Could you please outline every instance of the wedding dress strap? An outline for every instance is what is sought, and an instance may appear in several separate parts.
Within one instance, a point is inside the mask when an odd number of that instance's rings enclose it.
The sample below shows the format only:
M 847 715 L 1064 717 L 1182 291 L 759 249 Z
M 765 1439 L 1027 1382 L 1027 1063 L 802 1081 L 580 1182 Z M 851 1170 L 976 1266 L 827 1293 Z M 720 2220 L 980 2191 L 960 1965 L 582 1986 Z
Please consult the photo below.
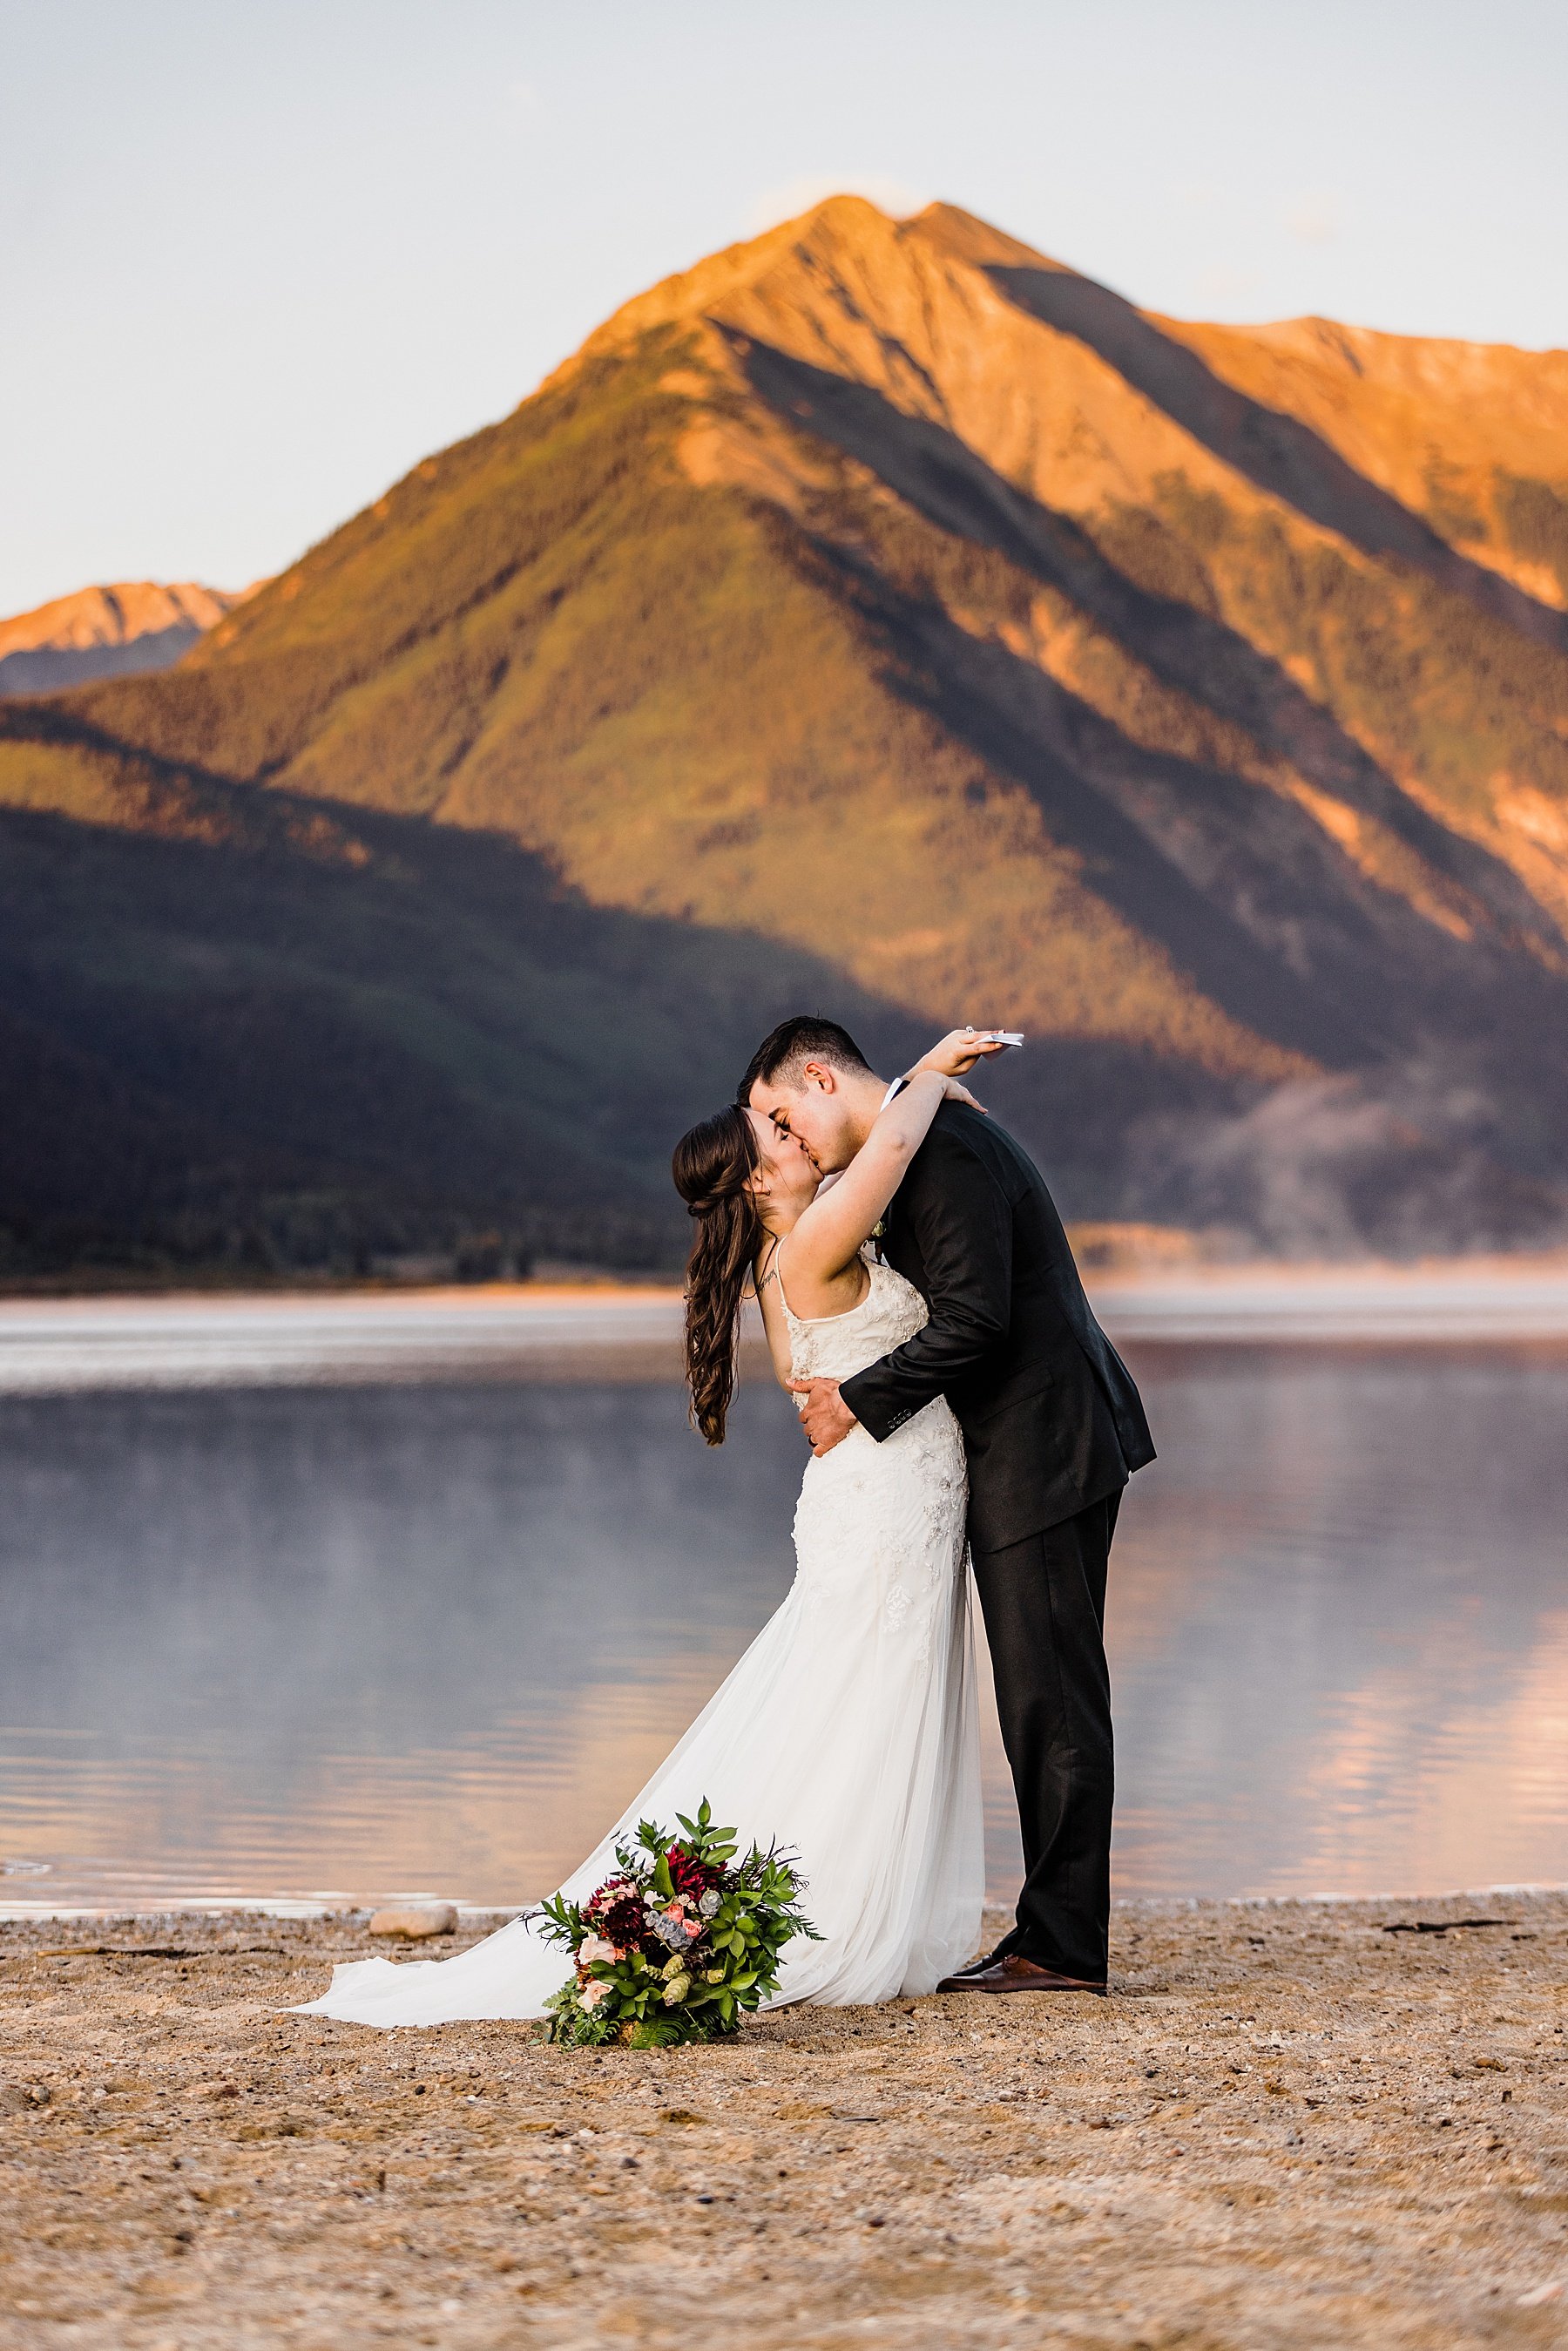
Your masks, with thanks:
M 776 1243 L 770 1262 L 770 1275 L 777 1285 L 780 1301 L 788 1321 L 798 1322 L 803 1319 L 795 1315 L 790 1306 L 783 1286 L 782 1274 L 782 1256 L 783 1241 L 781 1238 Z

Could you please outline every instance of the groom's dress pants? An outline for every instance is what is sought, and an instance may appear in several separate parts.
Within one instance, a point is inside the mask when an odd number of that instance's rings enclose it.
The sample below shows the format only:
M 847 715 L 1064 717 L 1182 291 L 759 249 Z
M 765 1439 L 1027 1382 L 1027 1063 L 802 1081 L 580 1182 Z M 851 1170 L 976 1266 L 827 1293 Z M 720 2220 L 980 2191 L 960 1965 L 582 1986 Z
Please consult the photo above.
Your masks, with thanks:
M 993 1667 L 1001 1729 L 1017 1795 L 1025 1874 L 1014 1929 L 1001 1946 L 1062 1973 L 1099 1983 L 1107 1978 L 1109 1855 L 1114 1789 L 1114 1758 L 1109 1680 L 1103 1634 L 1108 1555 L 1119 1505 L 1119 1492 L 1007 1549 L 974 1553 L 972 1562 Z

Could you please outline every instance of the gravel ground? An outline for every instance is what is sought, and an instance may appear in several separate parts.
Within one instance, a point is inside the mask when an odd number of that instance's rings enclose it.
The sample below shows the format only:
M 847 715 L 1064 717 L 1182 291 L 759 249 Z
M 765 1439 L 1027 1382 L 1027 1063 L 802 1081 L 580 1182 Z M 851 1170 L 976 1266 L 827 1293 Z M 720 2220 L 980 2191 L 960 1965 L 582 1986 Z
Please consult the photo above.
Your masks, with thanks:
M 1568 1896 L 1499 1894 L 1430 1902 L 1125 1906 L 1116 1918 L 1114 1999 L 925 1999 L 868 2010 L 787 2011 L 749 2026 L 732 2044 L 691 2052 L 555 2053 L 520 2025 L 478 2024 L 389 2035 L 275 2012 L 324 1986 L 327 1960 L 369 1949 L 363 1915 L 305 1923 L 238 1916 L 0 1927 L 0 2342 L 191 2351 L 254 2346 L 489 2345 L 998 2346 L 1406 2346 L 1568 2342 Z

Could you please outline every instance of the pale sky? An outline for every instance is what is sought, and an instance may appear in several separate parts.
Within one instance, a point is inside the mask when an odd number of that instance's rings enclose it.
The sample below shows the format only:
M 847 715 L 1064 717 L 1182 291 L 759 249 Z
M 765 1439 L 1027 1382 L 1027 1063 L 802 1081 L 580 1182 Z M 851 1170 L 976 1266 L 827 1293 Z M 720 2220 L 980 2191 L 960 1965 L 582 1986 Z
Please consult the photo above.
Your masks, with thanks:
M 1255 321 L 1314 311 L 1397 331 L 1568 346 L 1568 0 L 0 0 L 0 615 L 98 580 L 193 578 L 229 587 L 281 567 L 430 451 L 510 409 L 609 311 L 638 288 L 843 186 L 905 212 L 938 196 L 961 204 L 1148 306 L 1182 315 Z

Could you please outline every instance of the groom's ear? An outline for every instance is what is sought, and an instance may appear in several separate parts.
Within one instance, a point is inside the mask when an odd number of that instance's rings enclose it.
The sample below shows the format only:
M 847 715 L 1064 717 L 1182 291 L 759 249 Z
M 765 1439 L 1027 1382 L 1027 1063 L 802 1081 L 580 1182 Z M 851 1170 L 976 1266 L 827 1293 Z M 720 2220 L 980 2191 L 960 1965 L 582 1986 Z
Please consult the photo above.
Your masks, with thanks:
M 814 1082 L 819 1090 L 829 1093 L 836 1091 L 836 1076 L 832 1065 L 811 1061 L 804 1064 L 801 1075 L 803 1086 Z

